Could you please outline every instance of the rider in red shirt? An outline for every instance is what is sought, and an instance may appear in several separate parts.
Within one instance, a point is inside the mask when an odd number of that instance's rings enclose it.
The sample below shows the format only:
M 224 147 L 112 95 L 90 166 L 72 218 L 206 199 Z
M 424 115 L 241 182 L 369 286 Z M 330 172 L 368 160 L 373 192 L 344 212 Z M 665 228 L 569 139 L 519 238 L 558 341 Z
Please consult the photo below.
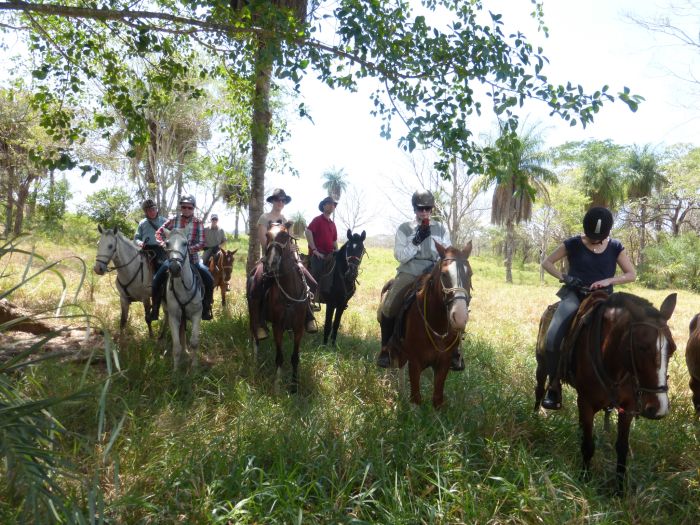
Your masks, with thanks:
M 305 230 L 305 235 L 308 242 L 310 260 L 311 274 L 319 285 L 320 291 L 327 292 L 324 288 L 330 285 L 330 282 L 322 283 L 321 278 L 323 271 L 325 262 L 333 253 L 337 248 L 337 231 L 336 226 L 331 217 L 338 203 L 332 197 L 328 196 L 321 201 L 318 207 L 322 214 L 314 218 Z M 329 278 L 324 281 L 330 281 Z

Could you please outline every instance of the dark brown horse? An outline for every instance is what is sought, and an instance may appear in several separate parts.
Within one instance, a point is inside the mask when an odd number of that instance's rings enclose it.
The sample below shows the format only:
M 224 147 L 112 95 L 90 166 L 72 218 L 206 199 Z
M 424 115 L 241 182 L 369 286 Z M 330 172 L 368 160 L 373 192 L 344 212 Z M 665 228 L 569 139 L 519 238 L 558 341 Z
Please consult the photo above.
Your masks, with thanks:
M 696 413 L 700 416 L 700 314 L 696 314 L 692 319 L 690 325 L 690 332 L 686 347 L 686 362 L 690 377 L 690 381 L 689 385 L 693 394 L 692 400 Z
M 294 343 L 291 359 L 292 369 L 292 391 L 296 391 L 298 383 L 299 348 L 304 331 L 306 314 L 309 304 L 309 287 L 302 271 L 296 240 L 290 233 L 292 222 L 284 224 L 273 223 L 267 233 L 267 246 L 264 259 L 268 276 L 263 308 L 265 317 L 272 325 L 276 351 L 276 386 L 279 383 L 283 361 L 282 340 L 285 331 L 292 331 Z M 253 343 L 254 357 L 256 360 L 259 342 L 256 336 L 256 316 L 251 314 L 253 306 L 250 300 L 253 279 L 248 280 L 248 302 L 251 334 Z
M 360 234 L 353 234 L 349 228 L 347 234 L 348 241 L 335 253 L 329 292 L 321 295 L 321 301 L 326 304 L 325 320 L 323 334 L 323 345 L 327 344 L 330 335 L 331 344 L 335 347 L 337 334 L 343 313 L 347 307 L 349 301 L 355 293 L 359 268 L 365 251 L 364 242 L 366 235 L 365 230 Z
M 411 393 L 411 401 L 416 404 L 421 404 L 420 385 L 420 376 L 427 367 L 432 367 L 434 374 L 434 381 L 432 402 L 436 409 L 444 404 L 444 384 L 450 368 L 452 351 L 460 342 L 469 318 L 468 307 L 471 300 L 472 272 L 468 259 L 472 249 L 471 241 L 461 250 L 451 247 L 446 248 L 437 242 L 435 244 L 440 257 L 430 273 L 418 277 L 414 286 L 415 296 L 411 301 L 407 301 L 389 345 L 392 361 L 397 360 L 400 369 L 408 362 Z M 389 289 L 386 285 L 383 293 Z
M 668 414 L 669 406 L 667 377 L 668 363 L 676 347 L 667 323 L 675 308 L 677 294 L 670 294 L 663 302 L 659 310 L 646 300 L 628 293 L 615 293 L 609 296 L 601 292 L 594 292 L 582 302 L 563 345 L 569 352 L 563 379 L 576 389 L 579 420 L 582 431 L 581 451 L 585 478 L 589 476 L 590 461 L 594 453 L 593 427 L 594 415 L 600 410 L 612 408 L 618 412 L 617 453 L 617 490 L 622 493 L 629 445 L 629 435 L 632 418 L 638 415 L 651 419 L 659 419 Z M 552 312 L 550 306 L 543 316 L 537 346 L 537 380 L 535 410 L 539 407 L 545 391 L 544 384 L 546 377 L 543 340 Z
M 234 250 L 219 250 L 217 254 L 210 258 L 209 265 L 209 269 L 213 279 L 213 289 L 220 288 L 222 304 L 224 307 L 226 303 L 226 293 L 229 288 L 229 284 L 231 277 L 234 260 L 234 256 L 239 249 Z

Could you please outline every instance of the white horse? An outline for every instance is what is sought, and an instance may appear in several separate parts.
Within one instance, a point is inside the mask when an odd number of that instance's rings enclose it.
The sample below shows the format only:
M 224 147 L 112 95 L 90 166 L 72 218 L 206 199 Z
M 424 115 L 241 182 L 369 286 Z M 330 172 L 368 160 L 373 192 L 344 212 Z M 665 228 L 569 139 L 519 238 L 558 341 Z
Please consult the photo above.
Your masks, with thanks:
M 96 260 L 93 270 L 97 275 L 103 275 L 107 272 L 117 270 L 116 286 L 120 296 L 121 313 L 120 330 L 124 329 L 127 324 L 130 304 L 134 302 L 140 302 L 144 304 L 145 320 L 148 326 L 149 336 L 153 336 L 150 316 L 151 300 L 152 271 L 147 257 L 134 242 L 126 237 L 116 228 L 103 230 L 101 226 L 97 226 L 101 236 L 98 245 Z M 114 263 L 113 268 L 107 268 L 110 261 Z
M 167 240 L 166 249 L 170 265 L 169 274 L 165 295 L 166 311 L 173 342 L 173 349 L 174 371 L 178 370 L 180 364 L 182 349 L 187 346 L 186 335 L 186 322 L 188 318 L 191 322 L 191 332 L 189 344 L 192 367 L 197 367 L 197 354 L 199 342 L 200 328 L 204 287 L 200 277 L 190 263 L 187 237 L 183 229 L 175 229 L 171 231 L 165 230 L 165 236 Z

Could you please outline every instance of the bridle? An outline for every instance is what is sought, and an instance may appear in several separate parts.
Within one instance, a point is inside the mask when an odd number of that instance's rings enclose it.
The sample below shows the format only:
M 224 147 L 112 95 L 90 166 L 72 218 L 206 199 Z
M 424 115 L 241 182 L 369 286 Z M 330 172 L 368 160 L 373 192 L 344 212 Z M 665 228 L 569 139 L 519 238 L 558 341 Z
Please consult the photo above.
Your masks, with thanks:
M 173 295 L 180 306 L 183 310 L 190 302 L 192 302 L 199 290 L 199 277 L 194 267 L 190 265 L 190 269 L 192 274 L 192 284 L 189 290 L 184 281 L 182 269 L 177 277 L 173 273 L 169 271 L 170 277 L 170 288 L 173 293 Z M 186 264 L 190 263 L 187 259 L 188 247 L 189 243 L 185 239 L 184 246 L 184 253 L 176 248 L 171 248 L 167 249 L 168 259 L 172 262 L 177 262 L 182 267 Z M 172 279 L 174 279 L 178 277 L 181 281 L 185 292 L 190 296 L 183 301 L 178 296 L 176 289 L 172 284 Z M 177 255 L 177 257 L 173 257 L 173 253 Z
M 280 291 L 288 301 L 299 303 L 306 302 L 311 294 L 310 289 L 303 273 L 298 266 L 298 248 L 296 244 L 295 238 L 290 235 L 285 244 L 273 239 L 268 244 L 266 248 L 266 254 L 275 248 L 279 249 L 280 253 L 274 266 L 269 269 Z M 280 281 L 280 277 L 281 273 L 280 268 L 284 256 L 285 250 L 291 253 L 292 258 L 296 260 L 292 263 L 296 265 L 304 290 L 299 298 L 293 297 L 285 290 Z
M 644 321 L 631 322 L 628 332 L 628 337 L 630 342 L 629 347 L 630 358 L 632 365 L 634 387 L 638 413 L 641 412 L 642 394 L 660 394 L 667 393 L 669 389 L 668 384 L 668 374 L 667 374 L 663 385 L 659 385 L 652 387 L 645 387 L 641 385 L 637 364 L 635 357 L 635 347 L 633 339 L 633 327 L 642 325 L 652 327 L 656 332 L 656 340 L 659 341 L 659 335 L 662 331 L 658 326 L 652 323 Z M 658 347 L 655 351 L 659 352 Z M 667 362 L 668 364 L 668 355 Z
M 470 291 L 471 287 L 471 282 L 465 267 L 465 272 L 468 283 L 468 288 L 463 285 L 462 278 L 462 272 L 458 270 L 458 286 L 450 287 L 445 287 L 442 277 L 442 263 L 446 261 L 460 263 L 461 261 L 455 257 L 446 257 L 441 259 L 436 263 L 434 273 L 440 273 L 439 277 L 432 274 L 428 280 L 424 289 L 423 298 L 423 307 L 422 311 L 416 300 L 417 309 L 420 315 L 423 320 L 426 333 L 434 349 L 439 352 L 445 352 L 449 350 L 460 340 L 463 330 L 458 330 L 453 340 L 444 348 L 440 348 L 436 342 L 435 338 L 445 340 L 450 334 L 450 329 L 449 320 L 446 332 L 442 334 L 433 329 L 428 320 L 428 289 L 435 278 L 437 277 L 443 297 L 443 304 L 448 313 L 450 304 L 459 299 L 465 300 L 466 306 L 469 306 L 471 299 Z M 464 292 L 464 296 L 456 296 L 460 292 Z
M 128 288 L 139 276 L 143 277 L 144 273 L 144 253 L 134 247 L 135 251 L 134 255 L 126 262 L 118 265 L 113 265 L 112 269 L 108 265 L 110 261 L 114 258 L 117 253 L 118 244 L 121 240 L 124 244 L 129 245 L 127 241 L 122 239 L 118 233 L 114 233 L 115 242 L 113 250 L 108 257 L 104 261 L 105 255 L 97 253 L 96 257 L 96 261 L 103 265 L 106 273 L 128 267 L 137 257 L 142 256 L 138 269 L 127 283 L 122 283 L 117 272 L 116 282 L 122 289 L 127 298 L 133 299 L 128 292 Z M 102 235 L 109 235 L 107 232 Z

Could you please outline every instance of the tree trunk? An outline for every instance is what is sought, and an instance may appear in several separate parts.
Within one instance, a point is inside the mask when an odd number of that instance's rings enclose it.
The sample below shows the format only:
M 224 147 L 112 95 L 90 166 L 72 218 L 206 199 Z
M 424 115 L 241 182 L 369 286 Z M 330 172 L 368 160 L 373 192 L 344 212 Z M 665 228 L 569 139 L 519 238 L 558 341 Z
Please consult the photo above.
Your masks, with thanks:
M 13 231 L 14 235 L 18 235 L 22 232 L 22 228 L 24 219 L 24 207 L 26 203 L 29 192 L 29 183 L 20 185 L 17 191 L 17 197 L 15 209 L 16 209 Z
M 515 223 L 513 219 L 509 218 L 506 224 L 505 258 L 506 274 L 506 282 L 512 284 L 513 280 L 512 275 L 512 263 L 514 247 L 515 232 L 514 234 Z
M 647 217 L 646 219 L 647 211 L 646 198 L 643 198 L 641 202 L 640 217 L 641 222 L 640 229 L 640 234 L 639 259 L 638 264 L 639 266 L 643 265 L 645 257 L 644 253 L 646 244 L 646 227 Z
M 253 106 L 251 142 L 252 150 L 251 189 L 249 205 L 249 241 L 246 267 L 249 274 L 259 257 L 259 242 L 257 236 L 257 222 L 263 211 L 264 183 L 271 120 L 270 95 L 272 65 L 267 48 L 266 42 L 262 41 L 259 45 L 256 58 L 256 67 L 255 90 Z
M 234 235 L 234 239 L 238 240 L 239 236 L 239 226 L 240 210 L 240 206 L 236 204 L 235 209 L 235 218 Z

